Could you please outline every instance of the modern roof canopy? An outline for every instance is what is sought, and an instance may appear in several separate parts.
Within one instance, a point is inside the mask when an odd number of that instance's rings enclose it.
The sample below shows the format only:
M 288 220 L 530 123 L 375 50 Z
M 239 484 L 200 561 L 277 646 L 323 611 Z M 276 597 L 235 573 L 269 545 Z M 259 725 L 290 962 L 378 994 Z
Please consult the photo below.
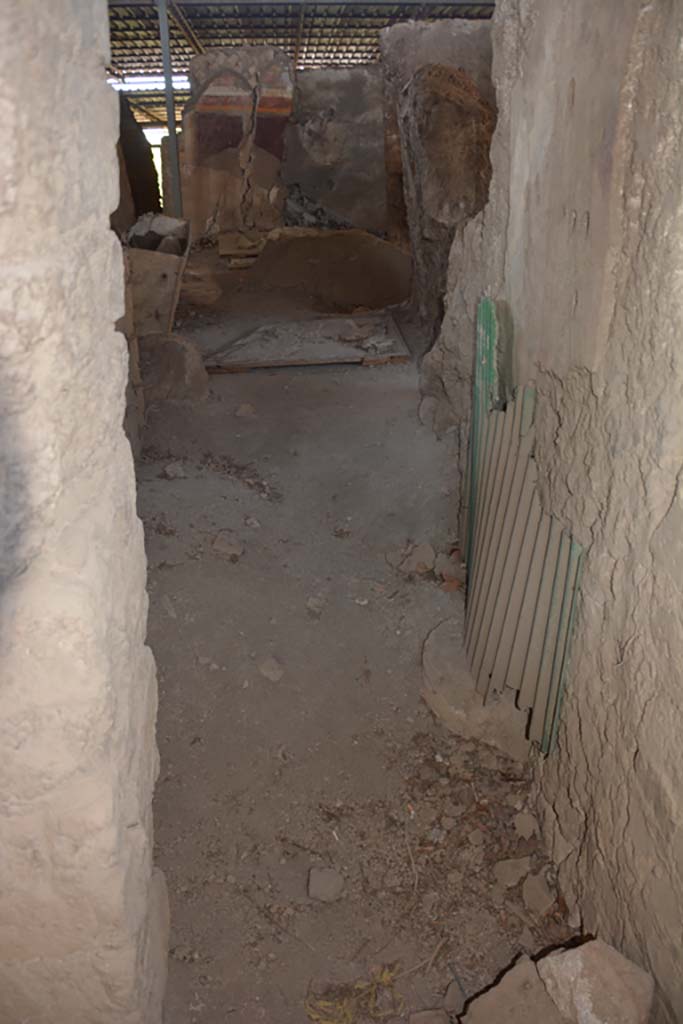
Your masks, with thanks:
M 303 2 L 244 0 L 234 3 L 187 0 L 172 2 L 168 1 L 170 52 L 174 75 L 174 88 L 178 109 L 189 97 L 189 87 L 185 76 L 192 56 L 209 48 L 265 44 L 279 47 L 288 53 L 298 70 L 321 67 L 347 67 L 376 61 L 379 56 L 379 30 L 404 20 L 487 19 L 493 15 L 494 0 L 454 0 L 439 3 L 414 0 L 367 2 L 360 0 Z M 156 0 L 109 0 L 111 47 L 110 73 L 125 89 L 138 120 L 149 125 L 165 123 L 162 58 Z

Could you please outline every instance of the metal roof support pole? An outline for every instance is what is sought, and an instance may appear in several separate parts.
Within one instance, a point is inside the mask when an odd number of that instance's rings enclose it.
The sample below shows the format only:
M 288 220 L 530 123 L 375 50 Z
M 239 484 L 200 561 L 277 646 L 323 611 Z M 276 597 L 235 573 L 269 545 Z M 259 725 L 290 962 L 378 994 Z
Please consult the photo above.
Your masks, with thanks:
M 182 197 L 180 183 L 180 174 L 178 144 L 176 133 L 175 108 L 173 90 L 172 71 L 167 4 L 167 0 L 157 0 L 159 23 L 159 29 L 165 85 L 165 94 L 169 139 L 169 167 L 170 173 L 172 214 L 177 217 L 182 217 Z

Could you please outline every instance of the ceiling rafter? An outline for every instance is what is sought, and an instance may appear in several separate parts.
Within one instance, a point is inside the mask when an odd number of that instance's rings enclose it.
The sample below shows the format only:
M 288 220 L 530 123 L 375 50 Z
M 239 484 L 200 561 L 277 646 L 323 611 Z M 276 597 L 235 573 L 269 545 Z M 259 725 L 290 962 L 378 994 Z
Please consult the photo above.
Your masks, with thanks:
M 347 67 L 376 61 L 379 57 L 379 33 L 382 28 L 409 19 L 432 21 L 451 18 L 486 19 L 493 15 L 494 0 L 451 0 L 439 3 L 422 0 L 379 0 L 373 3 L 366 0 L 271 0 L 244 0 L 234 3 L 215 0 L 168 0 L 170 45 L 174 74 L 185 74 L 193 56 L 210 48 L 260 44 L 276 46 L 288 53 L 298 71 L 316 67 Z M 111 51 L 111 67 L 119 78 L 142 75 L 160 76 L 162 68 L 156 0 L 109 0 Z M 165 122 L 163 91 L 142 89 L 128 94 L 135 107 L 138 121 Z M 188 94 L 176 90 L 176 103 L 181 110 Z

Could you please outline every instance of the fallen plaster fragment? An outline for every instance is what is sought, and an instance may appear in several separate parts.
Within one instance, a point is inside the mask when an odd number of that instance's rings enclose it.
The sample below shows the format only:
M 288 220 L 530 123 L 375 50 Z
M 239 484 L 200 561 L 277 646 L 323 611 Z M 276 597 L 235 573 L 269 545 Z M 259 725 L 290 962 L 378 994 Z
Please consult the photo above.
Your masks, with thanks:
M 408 553 L 399 566 L 401 572 L 405 574 L 414 574 L 423 575 L 429 572 L 434 568 L 436 556 L 433 547 L 425 541 L 414 546 Z
M 341 897 L 344 887 L 344 880 L 341 874 L 334 869 L 325 867 L 314 867 L 309 870 L 308 887 L 308 894 L 310 898 L 323 902 L 334 902 Z
M 465 738 L 477 740 L 489 744 L 515 760 L 526 761 L 530 745 L 524 734 L 527 715 L 504 700 L 483 704 L 482 699 L 475 689 L 474 682 L 467 666 L 463 643 L 464 629 L 462 614 L 458 617 L 445 620 L 433 629 L 425 641 L 422 656 L 423 678 L 422 697 L 432 711 L 450 731 Z
M 213 540 L 212 547 L 213 551 L 235 563 L 237 562 L 244 552 L 244 547 L 239 541 L 235 540 L 230 531 L 220 531 Z
M 165 466 L 161 473 L 162 477 L 169 480 L 180 479 L 185 479 L 187 475 L 182 463 L 178 461 L 176 461 Z
M 269 656 L 260 662 L 258 666 L 261 675 L 273 682 L 278 682 L 282 677 L 284 673 L 284 668 L 275 656 Z
M 434 567 L 435 574 L 445 580 L 462 580 L 463 573 L 452 557 L 444 553 L 439 553 L 436 557 Z
M 596 939 L 575 948 L 552 953 L 537 963 L 538 973 L 548 993 L 567 1024 L 645 1024 L 649 1019 L 654 987 L 652 977 L 602 940 Z
M 503 860 L 495 864 L 493 871 L 498 883 L 507 888 L 511 888 L 518 884 L 528 873 L 530 868 L 530 857 L 522 857 L 524 858 L 510 859 Z
M 325 602 L 324 598 L 318 597 L 311 597 L 307 599 L 306 604 L 307 611 L 311 618 L 320 619 L 325 606 Z
M 526 907 L 535 916 L 542 917 L 551 909 L 555 902 L 555 896 L 549 886 L 543 873 L 535 875 L 528 875 L 522 888 L 522 895 Z
M 471 831 L 468 836 L 468 840 L 471 845 L 476 846 L 480 846 L 484 843 L 485 839 L 485 834 L 482 830 L 477 828 Z

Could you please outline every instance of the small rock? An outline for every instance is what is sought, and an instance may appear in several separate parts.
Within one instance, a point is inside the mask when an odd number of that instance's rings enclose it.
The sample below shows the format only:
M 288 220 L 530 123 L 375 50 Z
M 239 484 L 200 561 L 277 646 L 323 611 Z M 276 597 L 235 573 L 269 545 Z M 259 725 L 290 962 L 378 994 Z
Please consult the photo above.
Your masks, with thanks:
M 530 912 L 536 916 L 542 917 L 551 909 L 555 901 L 555 897 L 549 886 L 543 873 L 535 875 L 530 875 L 526 878 L 522 890 L 522 894 L 525 905 Z
M 484 842 L 486 837 L 484 832 L 480 829 L 475 829 L 468 834 L 468 840 L 472 846 L 481 846 Z
M 447 581 L 454 581 L 460 579 L 460 570 L 455 564 L 451 557 L 443 553 L 439 553 L 436 557 L 434 565 L 434 571 L 436 575 Z
M 237 541 L 234 538 L 229 531 L 221 531 L 215 537 L 212 544 L 212 550 L 234 563 L 237 562 L 244 552 L 244 547 Z
M 282 677 L 284 673 L 284 668 L 275 656 L 269 656 L 260 662 L 258 666 L 261 675 L 273 682 L 279 681 Z
M 171 236 L 167 236 L 162 239 L 157 248 L 157 252 L 181 256 L 183 252 L 183 244 L 179 238 Z
M 401 572 L 408 575 L 413 574 L 423 575 L 431 571 L 434 567 L 436 555 L 433 548 L 430 544 L 423 542 L 413 547 L 406 556 L 399 567 Z
M 177 461 L 167 464 L 162 471 L 161 475 L 163 478 L 171 480 L 176 479 L 185 479 L 187 475 L 181 461 Z
M 254 529 L 260 529 L 261 525 L 260 521 L 254 516 L 249 515 L 244 518 L 244 522 L 247 527 Z
M 256 415 L 256 411 L 253 405 L 249 403 L 244 403 L 239 406 L 235 412 L 235 416 L 242 418 L 252 418 Z
M 538 826 L 535 818 L 531 813 L 517 813 L 513 819 L 514 828 L 520 837 L 524 839 L 529 839 L 537 833 Z
M 498 883 L 506 888 L 511 888 L 518 884 L 520 880 L 528 874 L 530 867 L 530 857 L 524 857 L 516 859 L 506 859 L 495 864 L 493 871 Z
M 325 606 L 325 602 L 323 598 L 319 597 L 312 597 L 306 600 L 306 605 L 307 611 L 310 617 L 314 619 L 320 619 Z
M 170 954 L 174 959 L 185 962 L 196 962 L 199 958 L 199 954 L 197 951 L 185 946 L 179 945 L 174 947 L 170 950 Z
M 344 880 L 340 873 L 334 869 L 325 867 L 314 867 L 309 870 L 308 887 L 308 894 L 310 898 L 325 902 L 334 902 L 341 896 L 344 886 Z
M 448 1014 L 456 1015 L 462 1012 L 466 998 L 458 982 L 454 980 L 448 986 L 444 995 L 443 1004 L 444 1009 Z
M 649 1020 L 654 986 L 651 976 L 601 940 L 593 940 L 572 949 L 552 953 L 537 962 L 537 970 L 547 992 L 567 1024 L 645 1024 Z
M 449 1024 L 448 1016 L 445 1010 L 441 1009 L 435 1009 L 431 1010 L 421 1011 L 410 1014 L 409 1019 L 409 1024 Z

